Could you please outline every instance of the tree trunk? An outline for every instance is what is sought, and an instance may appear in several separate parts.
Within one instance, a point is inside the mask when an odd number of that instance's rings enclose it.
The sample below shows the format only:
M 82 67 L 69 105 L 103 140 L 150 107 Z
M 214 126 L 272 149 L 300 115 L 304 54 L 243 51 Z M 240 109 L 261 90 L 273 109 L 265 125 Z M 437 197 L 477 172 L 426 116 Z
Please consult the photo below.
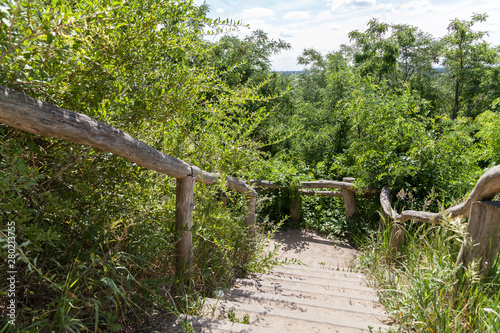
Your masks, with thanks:
M 452 119 L 456 119 L 457 118 L 460 104 L 460 92 L 461 80 L 459 79 L 457 79 L 455 86 L 455 91 L 454 104 L 452 112 Z

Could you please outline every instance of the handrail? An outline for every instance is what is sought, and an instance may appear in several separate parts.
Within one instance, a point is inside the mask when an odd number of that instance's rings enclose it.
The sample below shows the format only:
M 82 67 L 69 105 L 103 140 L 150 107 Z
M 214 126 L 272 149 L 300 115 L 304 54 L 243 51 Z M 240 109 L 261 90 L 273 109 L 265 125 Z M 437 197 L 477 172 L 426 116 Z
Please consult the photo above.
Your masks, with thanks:
M 194 176 L 196 181 L 205 184 L 213 184 L 218 181 L 219 176 L 205 171 L 182 160 L 161 152 L 121 130 L 92 118 L 86 115 L 58 107 L 48 103 L 37 100 L 31 97 L 0 85 L 0 122 L 20 130 L 43 136 L 52 137 L 75 143 L 93 147 L 103 151 L 112 153 L 148 169 L 162 173 L 175 178 L 183 178 L 187 176 Z M 226 182 L 227 186 L 243 193 L 255 191 L 243 182 L 233 177 L 227 177 Z
M 480 177 L 471 193 L 469 195 L 466 201 L 458 205 L 449 208 L 444 211 L 444 215 L 453 218 L 461 216 L 466 218 L 469 217 L 470 209 L 473 202 L 478 201 L 485 201 L 493 199 L 500 191 L 500 165 L 497 165 L 485 173 Z M 415 220 L 421 222 L 436 224 L 439 222 L 440 213 L 435 213 L 422 211 L 406 210 L 399 214 L 391 207 L 390 194 L 390 190 L 388 187 L 384 187 L 380 194 L 380 202 L 385 213 L 393 219 L 400 223 L 403 223 L 409 220 Z
M 365 188 L 361 189 L 356 187 L 356 185 L 351 182 L 342 181 L 322 180 L 317 180 L 315 181 L 307 181 L 301 182 L 299 188 L 311 189 L 314 188 L 332 188 L 341 190 L 344 189 L 356 192 L 360 192 L 364 194 L 374 194 L 379 192 L 379 190 L 372 188 Z M 272 181 L 264 180 L 252 180 L 248 183 L 258 187 L 273 188 L 277 189 L 283 187 L 278 184 Z M 315 191 L 320 195 L 325 195 L 329 196 L 328 192 L 322 193 L 322 191 Z
M 342 181 L 322 180 L 301 182 L 299 186 L 295 186 L 294 189 L 299 194 L 310 196 L 314 196 L 316 195 L 330 197 L 340 197 L 344 199 L 344 205 L 347 217 L 350 218 L 357 217 L 359 213 L 357 208 L 357 204 L 354 193 L 358 192 L 365 195 L 372 195 L 379 192 L 379 190 L 371 188 L 365 188 L 361 189 L 356 187 L 353 183 L 356 178 L 346 177 Z M 251 180 L 250 183 L 255 187 L 271 188 L 278 189 L 283 187 L 273 181 L 263 180 Z M 290 216 L 293 221 L 298 221 L 300 217 L 300 201 L 297 197 L 290 208 Z M 303 188 L 306 189 L 331 188 L 341 190 L 339 191 L 325 191 L 303 190 Z
M 177 245 L 178 265 L 180 269 L 191 266 L 192 250 L 191 232 L 193 203 L 194 181 L 206 184 L 213 184 L 221 179 L 220 175 L 207 172 L 182 160 L 161 152 L 123 131 L 83 114 L 64 109 L 36 99 L 0 85 L 0 122 L 8 125 L 14 128 L 42 136 L 52 137 L 96 148 L 102 151 L 109 152 L 126 159 L 143 167 L 152 170 L 177 178 L 176 201 L 176 227 L 181 237 Z M 234 177 L 228 176 L 225 180 L 226 186 L 247 195 L 248 199 L 248 212 L 246 220 L 247 226 L 253 228 L 255 224 L 255 203 L 257 192 L 250 186 Z
M 390 244 L 393 251 L 399 251 L 403 242 L 405 230 L 402 224 L 409 220 L 434 224 L 439 224 L 441 215 L 448 216 L 452 218 L 461 217 L 467 218 L 470 216 L 471 208 L 475 202 L 492 200 L 500 191 L 500 165 L 496 165 L 480 177 L 471 193 L 469 195 L 465 202 L 447 209 L 442 213 L 437 213 L 421 211 L 405 210 L 400 214 L 391 207 L 390 190 L 387 186 L 383 188 L 380 194 L 380 202 L 385 213 L 388 216 L 393 220 L 392 224 Z M 464 245 L 462 246 L 457 264 L 457 266 L 464 250 Z M 469 221 L 470 222 L 474 216 L 472 216 Z

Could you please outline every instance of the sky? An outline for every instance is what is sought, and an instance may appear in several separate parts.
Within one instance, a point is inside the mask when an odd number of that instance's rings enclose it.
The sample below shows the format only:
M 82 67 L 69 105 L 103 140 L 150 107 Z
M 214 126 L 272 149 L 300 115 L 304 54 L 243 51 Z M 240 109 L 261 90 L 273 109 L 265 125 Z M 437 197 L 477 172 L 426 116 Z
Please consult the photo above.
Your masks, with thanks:
M 493 45 L 500 45 L 500 0 L 494 0 L 372 0 L 209 0 L 205 0 L 211 9 L 208 17 L 239 20 L 251 28 L 242 27 L 237 34 L 243 36 L 259 29 L 265 31 L 271 39 L 281 39 L 291 44 L 292 49 L 271 58 L 273 70 L 280 71 L 302 70 L 303 66 L 297 64 L 297 58 L 305 48 L 313 48 L 324 54 L 338 50 L 341 44 L 349 44 L 348 33 L 354 30 L 365 31 L 369 20 L 375 18 L 382 22 L 393 24 L 403 23 L 417 27 L 437 38 L 446 35 L 449 23 L 454 19 L 469 20 L 474 13 L 488 13 L 488 18 L 486 22 L 474 25 L 474 30 L 489 31 L 489 36 L 485 39 Z M 202 4 L 204 0 L 194 0 L 198 4 Z

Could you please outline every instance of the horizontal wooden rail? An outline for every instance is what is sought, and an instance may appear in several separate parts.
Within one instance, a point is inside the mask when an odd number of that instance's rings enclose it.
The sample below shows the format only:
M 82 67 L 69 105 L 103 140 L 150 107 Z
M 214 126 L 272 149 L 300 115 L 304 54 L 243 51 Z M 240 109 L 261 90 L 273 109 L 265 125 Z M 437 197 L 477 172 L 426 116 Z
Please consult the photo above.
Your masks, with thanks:
M 297 193 L 310 196 L 317 195 L 331 197 L 340 197 L 344 199 L 344 204 L 346 212 L 346 217 L 351 218 L 358 217 L 359 213 L 357 207 L 357 203 L 355 197 L 355 192 L 365 196 L 370 197 L 379 192 L 379 190 L 370 188 L 361 189 L 356 187 L 354 183 L 355 178 L 350 177 L 346 177 L 341 181 L 322 180 L 314 181 L 308 181 L 302 182 L 296 188 Z M 266 180 L 251 180 L 250 183 L 257 188 L 269 188 L 278 189 L 282 187 L 274 182 Z M 298 221 L 300 217 L 300 197 L 291 203 L 290 212 L 291 220 Z M 331 188 L 341 190 L 339 191 L 324 191 L 304 190 L 300 188 L 312 189 Z
M 251 180 L 250 183 L 251 185 L 259 187 L 272 188 L 278 189 L 282 187 L 281 186 L 271 181 L 263 180 Z
M 204 171 L 195 166 L 189 164 L 182 160 L 161 152 L 143 142 L 136 139 L 123 131 L 96 120 L 86 115 L 58 107 L 35 99 L 7 88 L 0 86 L 0 122 L 8 125 L 14 128 L 42 136 L 52 137 L 75 143 L 93 147 L 105 152 L 109 152 L 124 158 L 145 168 L 159 172 L 175 178 L 183 178 L 187 176 L 194 176 L 196 181 L 205 184 L 213 184 L 219 180 L 219 175 Z M 255 191 L 243 182 L 233 177 L 227 177 L 226 182 L 227 186 L 242 193 Z
M 343 196 L 342 192 L 338 191 L 319 191 L 303 190 L 299 190 L 299 193 L 304 195 L 313 196 L 317 195 L 321 196 L 332 197 L 343 197 Z
M 500 212 L 498 205 L 492 204 L 491 205 L 481 204 L 493 199 L 500 191 L 500 165 L 496 165 L 480 177 L 472 191 L 465 202 L 447 209 L 442 213 L 437 213 L 421 211 L 405 210 L 400 214 L 392 208 L 390 196 L 391 192 L 388 187 L 384 187 L 380 194 L 380 202 L 384 212 L 392 220 L 391 241 L 391 246 L 394 251 L 398 251 L 402 246 L 405 231 L 403 223 L 410 220 L 433 224 L 439 224 L 441 216 L 453 218 L 460 217 L 469 218 L 468 233 L 474 238 L 472 241 L 468 240 L 463 244 L 457 259 L 457 266 L 461 263 L 463 259 L 470 262 L 474 257 L 476 259 L 482 256 L 491 260 L 491 256 L 496 254 L 500 248 L 500 230 L 497 225 L 500 225 Z M 493 250 L 486 250 L 486 246 L 491 243 L 495 245 Z M 481 268 L 488 267 L 488 262 L 481 261 Z M 483 253 L 474 252 L 475 247 L 483 249 Z M 483 230 L 483 224 L 489 226 L 487 230 Z M 495 213 L 489 216 L 490 211 L 494 211 Z M 490 239 L 491 235 L 495 235 L 494 239 Z M 474 210 L 475 206 L 475 215 L 471 216 Z M 481 227 L 476 226 L 481 223 Z M 491 218 L 495 219 L 492 223 Z
M 344 189 L 349 190 L 355 192 L 359 192 L 363 194 L 375 194 L 380 192 L 380 190 L 371 188 L 365 188 L 361 189 L 356 187 L 356 185 L 351 182 L 343 181 L 319 180 L 315 181 L 307 181 L 301 182 L 299 188 L 310 189 L 328 188 L 339 189 Z M 273 188 L 277 189 L 282 187 L 274 182 L 266 180 L 251 180 L 250 184 L 256 187 Z
M 86 115 L 58 107 L 38 100 L 0 85 L 0 122 L 8 125 L 14 128 L 42 136 L 51 137 L 96 148 L 102 151 L 114 154 L 143 167 L 173 177 L 177 179 L 176 196 L 176 224 L 180 239 L 177 245 L 178 263 L 178 269 L 189 268 L 191 262 L 192 252 L 191 233 L 193 202 L 194 181 L 206 184 L 213 184 L 223 179 L 218 175 L 207 172 L 182 160 L 161 152 L 129 135 L 123 131 L 96 120 Z M 257 193 L 254 189 L 236 178 L 230 176 L 225 178 L 225 186 L 247 195 L 249 201 L 248 206 L 249 210 L 246 220 L 247 226 L 253 229 L 255 222 L 255 200 Z
M 326 188 L 345 189 L 349 190 L 358 191 L 358 189 L 356 189 L 354 184 L 347 182 L 340 181 L 322 180 L 318 180 L 316 181 L 310 181 L 302 182 L 301 185 L 304 188 Z
M 470 209 L 473 202 L 478 201 L 485 201 L 492 200 L 500 191 L 500 165 L 499 165 L 492 168 L 480 177 L 471 193 L 469 195 L 466 201 L 458 205 L 452 207 L 445 210 L 443 214 L 452 218 L 459 217 L 469 218 Z M 435 213 L 422 211 L 406 210 L 399 214 L 391 207 L 390 195 L 391 191 L 388 187 L 384 187 L 380 194 L 380 201 L 385 214 L 400 223 L 403 223 L 409 220 L 435 224 L 439 223 L 440 213 Z

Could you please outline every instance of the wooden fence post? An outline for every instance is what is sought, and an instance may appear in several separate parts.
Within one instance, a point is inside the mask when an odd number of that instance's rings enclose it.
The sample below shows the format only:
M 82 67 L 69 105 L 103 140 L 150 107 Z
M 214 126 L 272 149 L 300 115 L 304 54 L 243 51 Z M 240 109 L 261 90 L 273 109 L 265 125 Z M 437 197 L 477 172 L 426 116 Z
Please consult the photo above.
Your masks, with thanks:
M 391 252 L 396 253 L 400 250 L 403 243 L 404 239 L 405 232 L 404 225 L 396 222 L 392 222 L 391 233 L 390 242 Z
M 472 203 L 470 212 L 469 221 L 467 229 L 467 238 L 460 251 L 457 260 L 457 266 L 462 260 L 465 265 L 475 260 L 479 260 L 479 267 L 483 277 L 494 260 L 500 248 L 500 202 L 496 201 L 477 201 Z
M 342 189 L 342 191 L 344 202 L 345 209 L 347 218 L 354 218 L 359 216 L 359 214 L 355 197 L 355 192 L 347 189 Z M 349 177 L 344 177 L 342 182 L 350 183 L 354 182 L 355 178 Z
M 290 208 L 290 217 L 291 221 L 296 222 L 300 221 L 300 194 L 298 188 L 295 188 L 295 193 L 293 193 L 294 197 L 293 196 Z M 292 188 L 291 191 L 293 191 Z
M 177 179 L 176 188 L 176 230 L 178 241 L 176 244 L 177 264 L 177 268 L 178 274 L 184 270 L 191 270 L 193 253 L 192 246 L 192 235 L 191 231 L 193 215 L 193 203 L 195 180 L 194 176 L 185 176 L 187 177 Z
M 247 204 L 248 210 L 246 218 L 246 225 L 254 232 L 256 220 L 255 207 L 256 209 L 256 201 L 257 193 L 253 190 L 247 193 L 248 202 Z

